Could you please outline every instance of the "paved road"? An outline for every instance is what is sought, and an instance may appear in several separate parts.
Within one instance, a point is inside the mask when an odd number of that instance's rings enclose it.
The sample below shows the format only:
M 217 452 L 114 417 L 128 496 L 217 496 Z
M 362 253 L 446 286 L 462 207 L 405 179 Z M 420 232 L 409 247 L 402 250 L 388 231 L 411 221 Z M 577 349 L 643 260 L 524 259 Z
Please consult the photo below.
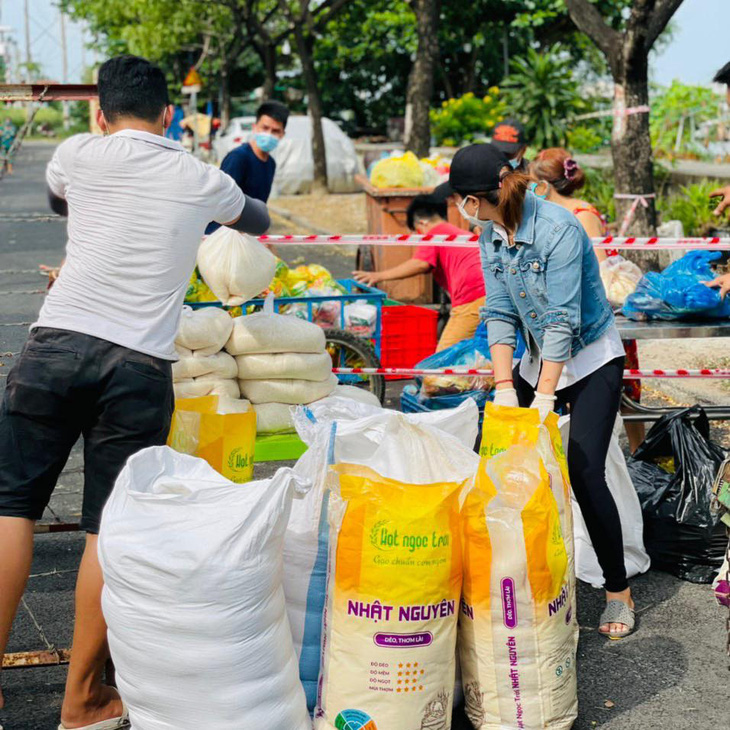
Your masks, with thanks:
M 588 730 L 599 727 L 609 730 L 717 730 L 729 728 L 728 664 L 722 650 L 724 637 L 723 616 L 714 604 L 709 588 L 683 583 L 663 573 L 651 572 L 633 582 L 641 617 L 638 634 L 618 643 L 608 643 L 593 630 L 600 611 L 600 594 L 586 585 L 580 587 L 578 616 L 582 628 L 579 655 L 580 716 L 575 730 Z M 0 183 L 0 271 L 35 269 L 39 263 L 57 264 L 63 256 L 64 228 L 63 223 L 13 223 L 6 220 L 9 215 L 46 213 L 42 168 L 52 152 L 51 146 L 28 144 L 17 159 L 16 174 Z M 63 648 L 70 642 L 74 573 L 83 544 L 81 535 L 37 537 L 36 554 L 26 600 L 49 643 Z M 7 671 L 2 677 L 8 705 L 0 714 L 0 724 L 7 730 L 52 730 L 57 727 L 66 669 L 60 668 Z M 42 280 L 35 274 L 11 275 L 0 272 L 0 323 L 32 321 L 42 299 L 37 295 L 4 296 L 3 292 L 38 288 Z M 51 502 L 52 511 L 63 518 L 77 518 L 80 504 L 80 455 L 75 452 Z M 26 610 L 21 607 L 8 650 L 13 651 L 45 648 L 45 642 Z M 22 328 L 0 327 L 0 352 L 17 352 L 25 336 Z M 0 373 L 12 362 L 5 358 Z

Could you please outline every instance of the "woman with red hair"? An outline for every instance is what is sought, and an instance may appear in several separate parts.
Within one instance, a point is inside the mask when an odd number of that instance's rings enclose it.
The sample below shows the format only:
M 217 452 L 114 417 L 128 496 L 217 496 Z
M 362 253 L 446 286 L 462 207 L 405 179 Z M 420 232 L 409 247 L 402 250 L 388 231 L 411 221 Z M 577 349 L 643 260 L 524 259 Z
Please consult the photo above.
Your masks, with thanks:
M 532 186 L 533 193 L 540 197 L 570 210 L 578 219 L 590 237 L 601 237 L 607 235 L 607 226 L 604 216 L 591 204 L 573 195 L 585 185 L 586 178 L 584 172 L 568 151 L 562 148 L 550 148 L 541 151 L 529 167 L 529 174 L 535 181 Z M 644 440 L 645 432 L 644 423 L 626 421 L 625 426 L 632 454 Z M 626 352 L 626 366 L 636 370 L 639 366 L 636 340 L 628 340 L 623 342 Z M 624 391 L 629 398 L 635 402 L 639 402 L 641 397 L 641 384 L 639 380 L 624 380 Z M 606 251 L 598 249 L 594 251 L 600 263 L 607 258 Z

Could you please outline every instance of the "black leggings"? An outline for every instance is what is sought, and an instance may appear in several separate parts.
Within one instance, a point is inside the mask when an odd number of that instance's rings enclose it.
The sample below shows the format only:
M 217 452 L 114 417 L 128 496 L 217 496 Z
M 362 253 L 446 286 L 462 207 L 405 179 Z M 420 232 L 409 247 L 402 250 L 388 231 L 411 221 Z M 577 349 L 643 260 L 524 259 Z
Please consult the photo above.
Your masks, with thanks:
M 622 357 L 613 360 L 571 386 L 556 392 L 557 399 L 556 406 L 569 406 L 571 419 L 569 440 L 567 446 L 568 464 L 571 483 L 605 579 L 605 590 L 619 593 L 628 587 L 624 562 L 622 530 L 618 510 L 607 485 L 605 471 L 606 459 L 616 417 L 619 409 L 624 361 Z M 516 369 L 514 375 L 515 386 L 521 407 L 530 407 L 536 390 L 521 377 Z

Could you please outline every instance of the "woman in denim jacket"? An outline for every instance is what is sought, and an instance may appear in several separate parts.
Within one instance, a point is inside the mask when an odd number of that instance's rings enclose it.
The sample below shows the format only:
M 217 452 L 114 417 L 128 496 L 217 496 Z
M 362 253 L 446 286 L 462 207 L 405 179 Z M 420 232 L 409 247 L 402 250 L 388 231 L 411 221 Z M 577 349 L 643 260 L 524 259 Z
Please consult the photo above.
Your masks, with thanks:
M 557 406 L 568 406 L 571 417 L 568 458 L 571 482 L 604 575 L 607 605 L 600 619 L 600 632 L 612 638 L 621 638 L 634 630 L 633 604 L 624 566 L 622 530 L 618 510 L 606 482 L 605 469 L 607 453 L 620 401 L 625 354 L 599 274 L 598 263 L 587 234 L 575 216 L 562 207 L 539 199 L 527 189 L 531 181 L 526 175 L 513 171 L 505 157 L 493 145 L 479 144 L 461 149 L 453 159 L 449 183 L 462 198 L 459 209 L 469 222 L 482 228 L 480 245 L 487 296 L 483 317 L 487 323 L 496 384 L 495 405 L 534 407 L 544 416 Z M 523 335 L 528 349 L 513 374 L 512 367 L 518 329 Z

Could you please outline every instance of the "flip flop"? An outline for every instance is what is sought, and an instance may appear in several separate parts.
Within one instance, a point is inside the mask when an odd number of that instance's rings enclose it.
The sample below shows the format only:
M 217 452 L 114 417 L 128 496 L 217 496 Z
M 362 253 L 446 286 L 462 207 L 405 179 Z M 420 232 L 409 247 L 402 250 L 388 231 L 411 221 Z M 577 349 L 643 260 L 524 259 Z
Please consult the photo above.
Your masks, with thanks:
M 607 602 L 606 607 L 601 615 L 599 622 L 599 633 L 611 640 L 619 640 L 629 635 L 634 631 L 635 625 L 635 611 L 627 604 L 619 600 L 614 599 Z M 622 624 L 626 626 L 626 630 L 619 632 L 604 632 L 600 631 L 601 626 L 613 623 Z
M 129 714 L 126 705 L 123 705 L 123 714 L 120 716 L 78 728 L 70 729 L 66 728 L 62 723 L 58 726 L 58 730 L 128 730 L 130 727 Z

